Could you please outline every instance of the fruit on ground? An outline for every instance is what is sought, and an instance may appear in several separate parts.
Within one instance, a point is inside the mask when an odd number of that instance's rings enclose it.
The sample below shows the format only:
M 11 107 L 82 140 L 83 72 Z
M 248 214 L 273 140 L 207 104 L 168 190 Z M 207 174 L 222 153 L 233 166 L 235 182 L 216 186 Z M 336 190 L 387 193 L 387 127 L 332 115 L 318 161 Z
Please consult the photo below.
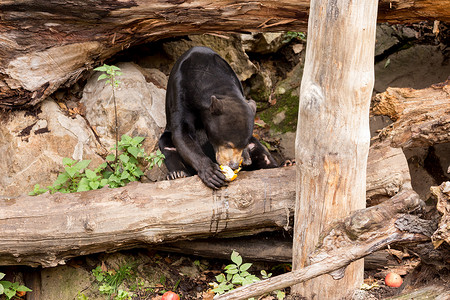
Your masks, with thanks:
M 162 300 L 180 300 L 180 297 L 175 293 L 171 291 L 167 291 L 169 292 L 164 293 L 161 299 Z
M 395 273 L 391 272 L 389 273 L 388 273 L 385 279 L 385 284 L 390 287 L 399 287 L 402 285 L 403 281 L 400 275 L 399 275 Z

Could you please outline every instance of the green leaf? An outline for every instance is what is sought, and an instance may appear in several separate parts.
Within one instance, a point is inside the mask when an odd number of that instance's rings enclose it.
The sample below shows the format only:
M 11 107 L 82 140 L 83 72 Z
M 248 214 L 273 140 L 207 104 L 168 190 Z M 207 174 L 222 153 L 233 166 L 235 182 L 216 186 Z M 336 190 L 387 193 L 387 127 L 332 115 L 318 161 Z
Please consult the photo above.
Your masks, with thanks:
M 106 74 L 101 74 L 98 78 L 97 80 L 99 81 L 104 79 L 108 79 L 110 77 Z
M 2 284 L 0 282 L 0 295 L 4 294 L 4 288 Z
M 110 67 L 106 64 L 103 65 L 95 68 L 93 69 L 96 71 L 106 72 L 109 68 Z
M 130 158 L 130 157 L 125 154 L 121 154 L 120 156 L 119 154 L 119 159 L 125 164 L 127 164 L 129 162 Z
M 82 178 L 79 183 L 77 190 L 77 192 L 87 191 L 91 190 L 89 184 L 89 182 L 87 178 Z
M 138 158 L 140 153 L 141 153 L 141 149 L 138 148 L 134 146 L 131 146 L 127 148 L 127 151 L 137 159 Z
M 66 157 L 62 159 L 63 166 L 64 165 L 69 166 L 73 165 L 76 161 L 73 160 L 69 158 Z
M 0 280 L 4 278 L 6 274 L 1 272 L 0 273 Z
M 98 176 L 97 175 L 95 172 L 89 169 L 86 169 L 85 172 L 86 177 L 91 180 L 96 180 Z
M 220 283 L 224 282 L 225 280 L 225 275 L 222 273 L 220 274 L 215 277 L 217 282 Z
M 144 137 L 137 136 L 133 138 L 131 143 L 133 146 L 137 146 L 146 138 Z
M 82 160 L 78 162 L 74 167 L 79 171 L 86 168 L 89 164 L 90 164 L 91 160 Z
M 276 293 L 277 299 L 282 300 L 285 298 L 285 293 L 280 290 L 277 290 Z
M 247 271 L 252 265 L 252 263 L 245 263 L 241 265 L 239 269 L 241 272 Z
M 239 254 L 239 253 L 233 250 L 232 255 L 231 253 L 231 258 L 232 262 L 233 262 L 238 266 L 240 266 L 242 263 L 242 258 Z
M 94 182 L 90 182 L 89 185 L 92 190 L 95 190 L 99 188 L 100 184 L 100 182 L 96 181 Z
M 110 66 L 111 70 L 119 71 L 122 70 L 118 67 L 114 65 L 112 65 Z
M 65 167 L 66 173 L 71 177 L 69 178 L 74 178 L 75 174 L 78 173 L 79 173 L 79 172 L 75 166 L 70 166 L 72 167 Z
M 242 285 L 242 284 L 244 280 L 245 279 L 238 274 L 235 274 L 233 277 L 231 282 L 236 285 Z
M 3 286 L 5 290 L 10 288 L 12 285 L 12 283 L 8 281 L 0 281 L 0 285 L 1 285 Z
M 139 178 L 144 175 L 145 175 L 143 171 L 138 168 L 136 170 L 132 171 L 132 173 L 135 177 Z
M 7 297 L 9 299 L 10 299 L 15 296 L 16 292 L 15 290 L 10 289 L 6 289 L 5 288 L 4 293 Z
M 124 171 L 123 173 L 122 171 L 122 174 L 120 178 L 122 180 L 131 178 L 130 177 L 130 173 L 128 171 Z
M 246 285 L 256 282 L 260 281 L 261 280 L 257 277 L 253 275 L 249 275 L 251 276 L 246 276 L 243 280 L 242 285 Z
M 107 161 L 114 161 L 115 159 L 115 155 L 113 154 L 109 154 L 106 158 Z
M 26 292 L 31 292 L 32 290 L 27 287 L 23 285 L 19 285 L 17 288 L 17 291 Z
M 131 144 L 132 140 L 133 139 L 129 136 L 125 134 L 121 136 L 121 141 L 118 143 L 125 144 Z
M 62 173 L 60 173 L 57 178 L 53 184 L 53 187 L 57 187 L 61 185 L 62 185 L 67 182 L 70 178 L 69 174 L 66 172 Z
M 235 269 L 229 269 L 225 271 L 227 274 L 237 274 L 239 272 L 237 268 L 233 268 Z

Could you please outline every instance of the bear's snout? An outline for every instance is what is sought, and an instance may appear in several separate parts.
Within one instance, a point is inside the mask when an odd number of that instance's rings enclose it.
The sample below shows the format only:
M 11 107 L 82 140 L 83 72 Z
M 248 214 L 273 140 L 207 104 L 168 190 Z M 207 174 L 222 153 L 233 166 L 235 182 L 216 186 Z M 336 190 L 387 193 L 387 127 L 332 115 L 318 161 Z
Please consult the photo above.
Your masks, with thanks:
M 227 166 L 234 170 L 238 169 L 240 166 L 243 160 L 242 154 L 243 150 L 227 147 L 218 147 L 218 149 L 216 153 L 216 160 L 219 165 Z

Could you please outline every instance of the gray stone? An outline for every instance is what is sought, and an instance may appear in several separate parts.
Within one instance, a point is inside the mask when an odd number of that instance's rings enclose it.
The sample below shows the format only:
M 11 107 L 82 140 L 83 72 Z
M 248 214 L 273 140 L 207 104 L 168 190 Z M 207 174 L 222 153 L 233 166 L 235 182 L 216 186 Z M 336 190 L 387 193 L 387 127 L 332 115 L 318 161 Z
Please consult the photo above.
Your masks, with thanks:
M 241 38 L 243 47 L 246 52 L 251 52 L 255 53 L 264 54 L 274 53 L 278 51 L 285 43 L 283 43 L 284 37 L 284 33 L 261 33 L 241 34 Z
M 384 24 L 378 24 L 376 30 L 376 35 L 375 52 L 375 56 L 379 55 L 383 53 L 387 50 L 396 45 L 399 43 L 399 39 L 396 37 L 395 32 L 391 26 Z
M 100 146 L 91 130 L 84 119 L 78 115 L 71 117 L 67 116 L 54 101 L 47 99 L 42 103 L 39 114 L 31 114 L 24 111 L 11 112 L 8 119 L 3 121 L 0 131 L 0 173 L 0 194 L 15 196 L 30 192 L 35 184 L 45 187 L 53 183 L 59 172 L 63 171 L 62 158 L 67 157 L 75 160 L 86 159 L 94 160 L 91 165 L 97 165 L 103 161 L 99 155 L 105 151 Z
M 209 47 L 215 51 L 228 62 L 237 75 L 240 80 L 244 81 L 251 77 L 257 70 L 256 66 L 250 61 L 242 46 L 241 42 L 238 36 L 234 35 L 225 36 L 211 35 L 191 35 L 188 39 L 184 39 L 172 42 L 165 43 L 163 47 L 166 53 L 171 56 L 174 62 L 186 51 L 192 47 L 197 46 L 205 46 Z
M 165 83 L 162 72 L 150 71 L 142 72 L 141 68 L 132 63 L 121 63 L 117 65 L 123 74 L 117 78 L 120 82 L 115 94 L 116 99 L 119 128 L 119 139 L 124 134 L 131 136 L 142 136 L 146 138 L 143 144 L 147 152 L 151 152 L 155 149 L 159 137 L 165 127 L 165 89 L 161 87 Z M 96 72 L 88 81 L 84 89 L 82 101 L 86 108 L 86 118 L 99 135 L 99 139 L 108 150 L 115 145 L 115 131 L 114 102 L 112 96 L 112 90 L 111 86 L 105 83 L 105 80 L 98 81 L 99 72 Z M 151 75 L 152 80 L 148 79 Z
M 380 62 L 375 65 L 375 83 L 374 90 L 377 92 L 384 92 L 387 87 L 409 87 L 417 89 L 425 88 L 436 83 L 445 81 L 450 73 L 450 64 L 447 63 L 447 59 L 438 46 L 430 45 L 417 45 L 391 55 L 386 59 Z M 389 58 L 389 63 L 386 62 Z

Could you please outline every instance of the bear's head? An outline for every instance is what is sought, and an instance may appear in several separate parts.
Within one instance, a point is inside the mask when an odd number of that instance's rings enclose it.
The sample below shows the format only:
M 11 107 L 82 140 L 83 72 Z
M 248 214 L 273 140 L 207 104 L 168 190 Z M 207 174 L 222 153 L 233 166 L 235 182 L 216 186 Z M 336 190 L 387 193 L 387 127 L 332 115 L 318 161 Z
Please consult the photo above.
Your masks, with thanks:
M 254 119 L 256 111 L 256 103 L 252 100 L 248 101 L 241 98 L 214 96 L 211 97 L 211 103 L 208 110 L 208 119 L 205 123 L 205 128 L 210 142 L 215 150 L 216 160 L 219 165 L 228 166 L 233 169 L 238 169 L 241 163 L 245 165 L 249 164 L 250 157 L 246 148 L 252 136 L 253 132 Z

